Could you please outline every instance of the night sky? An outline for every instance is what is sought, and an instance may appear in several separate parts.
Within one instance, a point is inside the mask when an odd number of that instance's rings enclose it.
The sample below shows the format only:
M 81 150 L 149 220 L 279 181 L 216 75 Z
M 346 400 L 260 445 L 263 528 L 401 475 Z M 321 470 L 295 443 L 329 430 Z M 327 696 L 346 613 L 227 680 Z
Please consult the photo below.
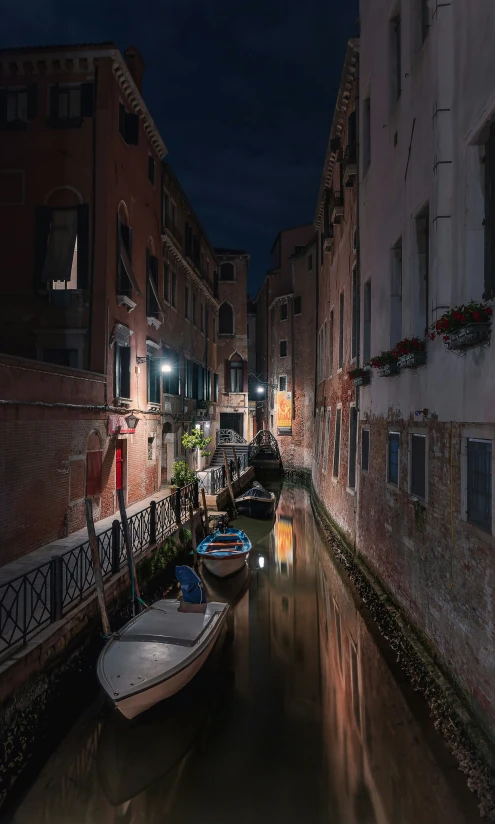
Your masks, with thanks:
M 88 42 L 114 41 L 123 51 L 131 43 L 140 50 L 146 63 L 143 96 L 169 150 L 168 158 L 213 244 L 245 249 L 251 254 L 250 289 L 255 294 L 268 267 L 270 247 L 279 229 L 312 221 L 347 40 L 357 34 L 357 0 L 249 0 L 139 0 L 132 2 L 97 0 L 2 0 L 2 47 Z

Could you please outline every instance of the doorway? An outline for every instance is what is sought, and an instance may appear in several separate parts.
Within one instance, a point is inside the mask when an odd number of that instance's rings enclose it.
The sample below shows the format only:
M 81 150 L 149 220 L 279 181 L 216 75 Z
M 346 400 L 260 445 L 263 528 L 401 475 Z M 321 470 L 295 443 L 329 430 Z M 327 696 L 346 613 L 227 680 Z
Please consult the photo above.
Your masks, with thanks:
M 122 438 L 116 441 L 116 490 L 124 489 L 125 475 L 125 442 Z
M 220 429 L 228 429 L 232 430 L 242 437 L 243 435 L 243 421 L 244 415 L 241 413 L 220 413 Z

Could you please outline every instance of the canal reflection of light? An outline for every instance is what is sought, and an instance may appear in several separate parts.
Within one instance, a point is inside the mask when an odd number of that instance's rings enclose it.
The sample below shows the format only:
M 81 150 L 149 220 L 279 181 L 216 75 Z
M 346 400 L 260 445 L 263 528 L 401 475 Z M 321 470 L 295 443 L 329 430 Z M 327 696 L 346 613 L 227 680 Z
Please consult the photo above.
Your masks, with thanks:
M 293 564 L 293 518 L 277 514 L 275 549 L 277 565 L 283 575 L 288 573 Z

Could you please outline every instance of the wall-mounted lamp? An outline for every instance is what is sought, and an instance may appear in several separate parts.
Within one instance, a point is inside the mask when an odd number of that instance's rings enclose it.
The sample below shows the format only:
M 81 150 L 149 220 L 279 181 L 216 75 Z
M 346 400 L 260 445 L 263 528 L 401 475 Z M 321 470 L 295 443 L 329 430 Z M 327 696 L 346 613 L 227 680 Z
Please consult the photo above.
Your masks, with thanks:
M 139 422 L 139 419 L 132 413 L 125 417 L 125 419 L 126 423 L 129 430 L 134 430 Z
M 172 369 L 171 365 L 167 362 L 166 362 L 162 364 L 161 371 L 165 373 L 171 373 Z

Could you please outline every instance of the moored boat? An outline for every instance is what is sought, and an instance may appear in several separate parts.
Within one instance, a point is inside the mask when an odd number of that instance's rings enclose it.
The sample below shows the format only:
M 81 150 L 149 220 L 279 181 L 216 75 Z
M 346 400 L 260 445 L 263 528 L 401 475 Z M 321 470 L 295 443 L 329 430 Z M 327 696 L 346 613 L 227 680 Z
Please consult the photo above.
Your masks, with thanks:
M 235 502 L 237 510 L 240 514 L 259 519 L 269 518 L 273 515 L 276 501 L 275 494 L 267 491 L 261 485 L 257 484 L 237 498 Z
M 248 559 L 251 548 L 251 542 L 245 533 L 240 530 L 229 528 L 225 530 L 217 530 L 203 539 L 197 548 L 197 553 L 201 558 L 206 569 L 212 574 L 222 578 L 232 575 L 242 568 Z
M 182 689 L 195 675 L 207 659 L 219 635 L 229 608 L 226 603 L 190 604 L 168 599 L 157 602 L 135 617 L 110 638 L 100 654 L 97 669 L 98 680 L 109 697 L 124 716 L 131 719 Z

